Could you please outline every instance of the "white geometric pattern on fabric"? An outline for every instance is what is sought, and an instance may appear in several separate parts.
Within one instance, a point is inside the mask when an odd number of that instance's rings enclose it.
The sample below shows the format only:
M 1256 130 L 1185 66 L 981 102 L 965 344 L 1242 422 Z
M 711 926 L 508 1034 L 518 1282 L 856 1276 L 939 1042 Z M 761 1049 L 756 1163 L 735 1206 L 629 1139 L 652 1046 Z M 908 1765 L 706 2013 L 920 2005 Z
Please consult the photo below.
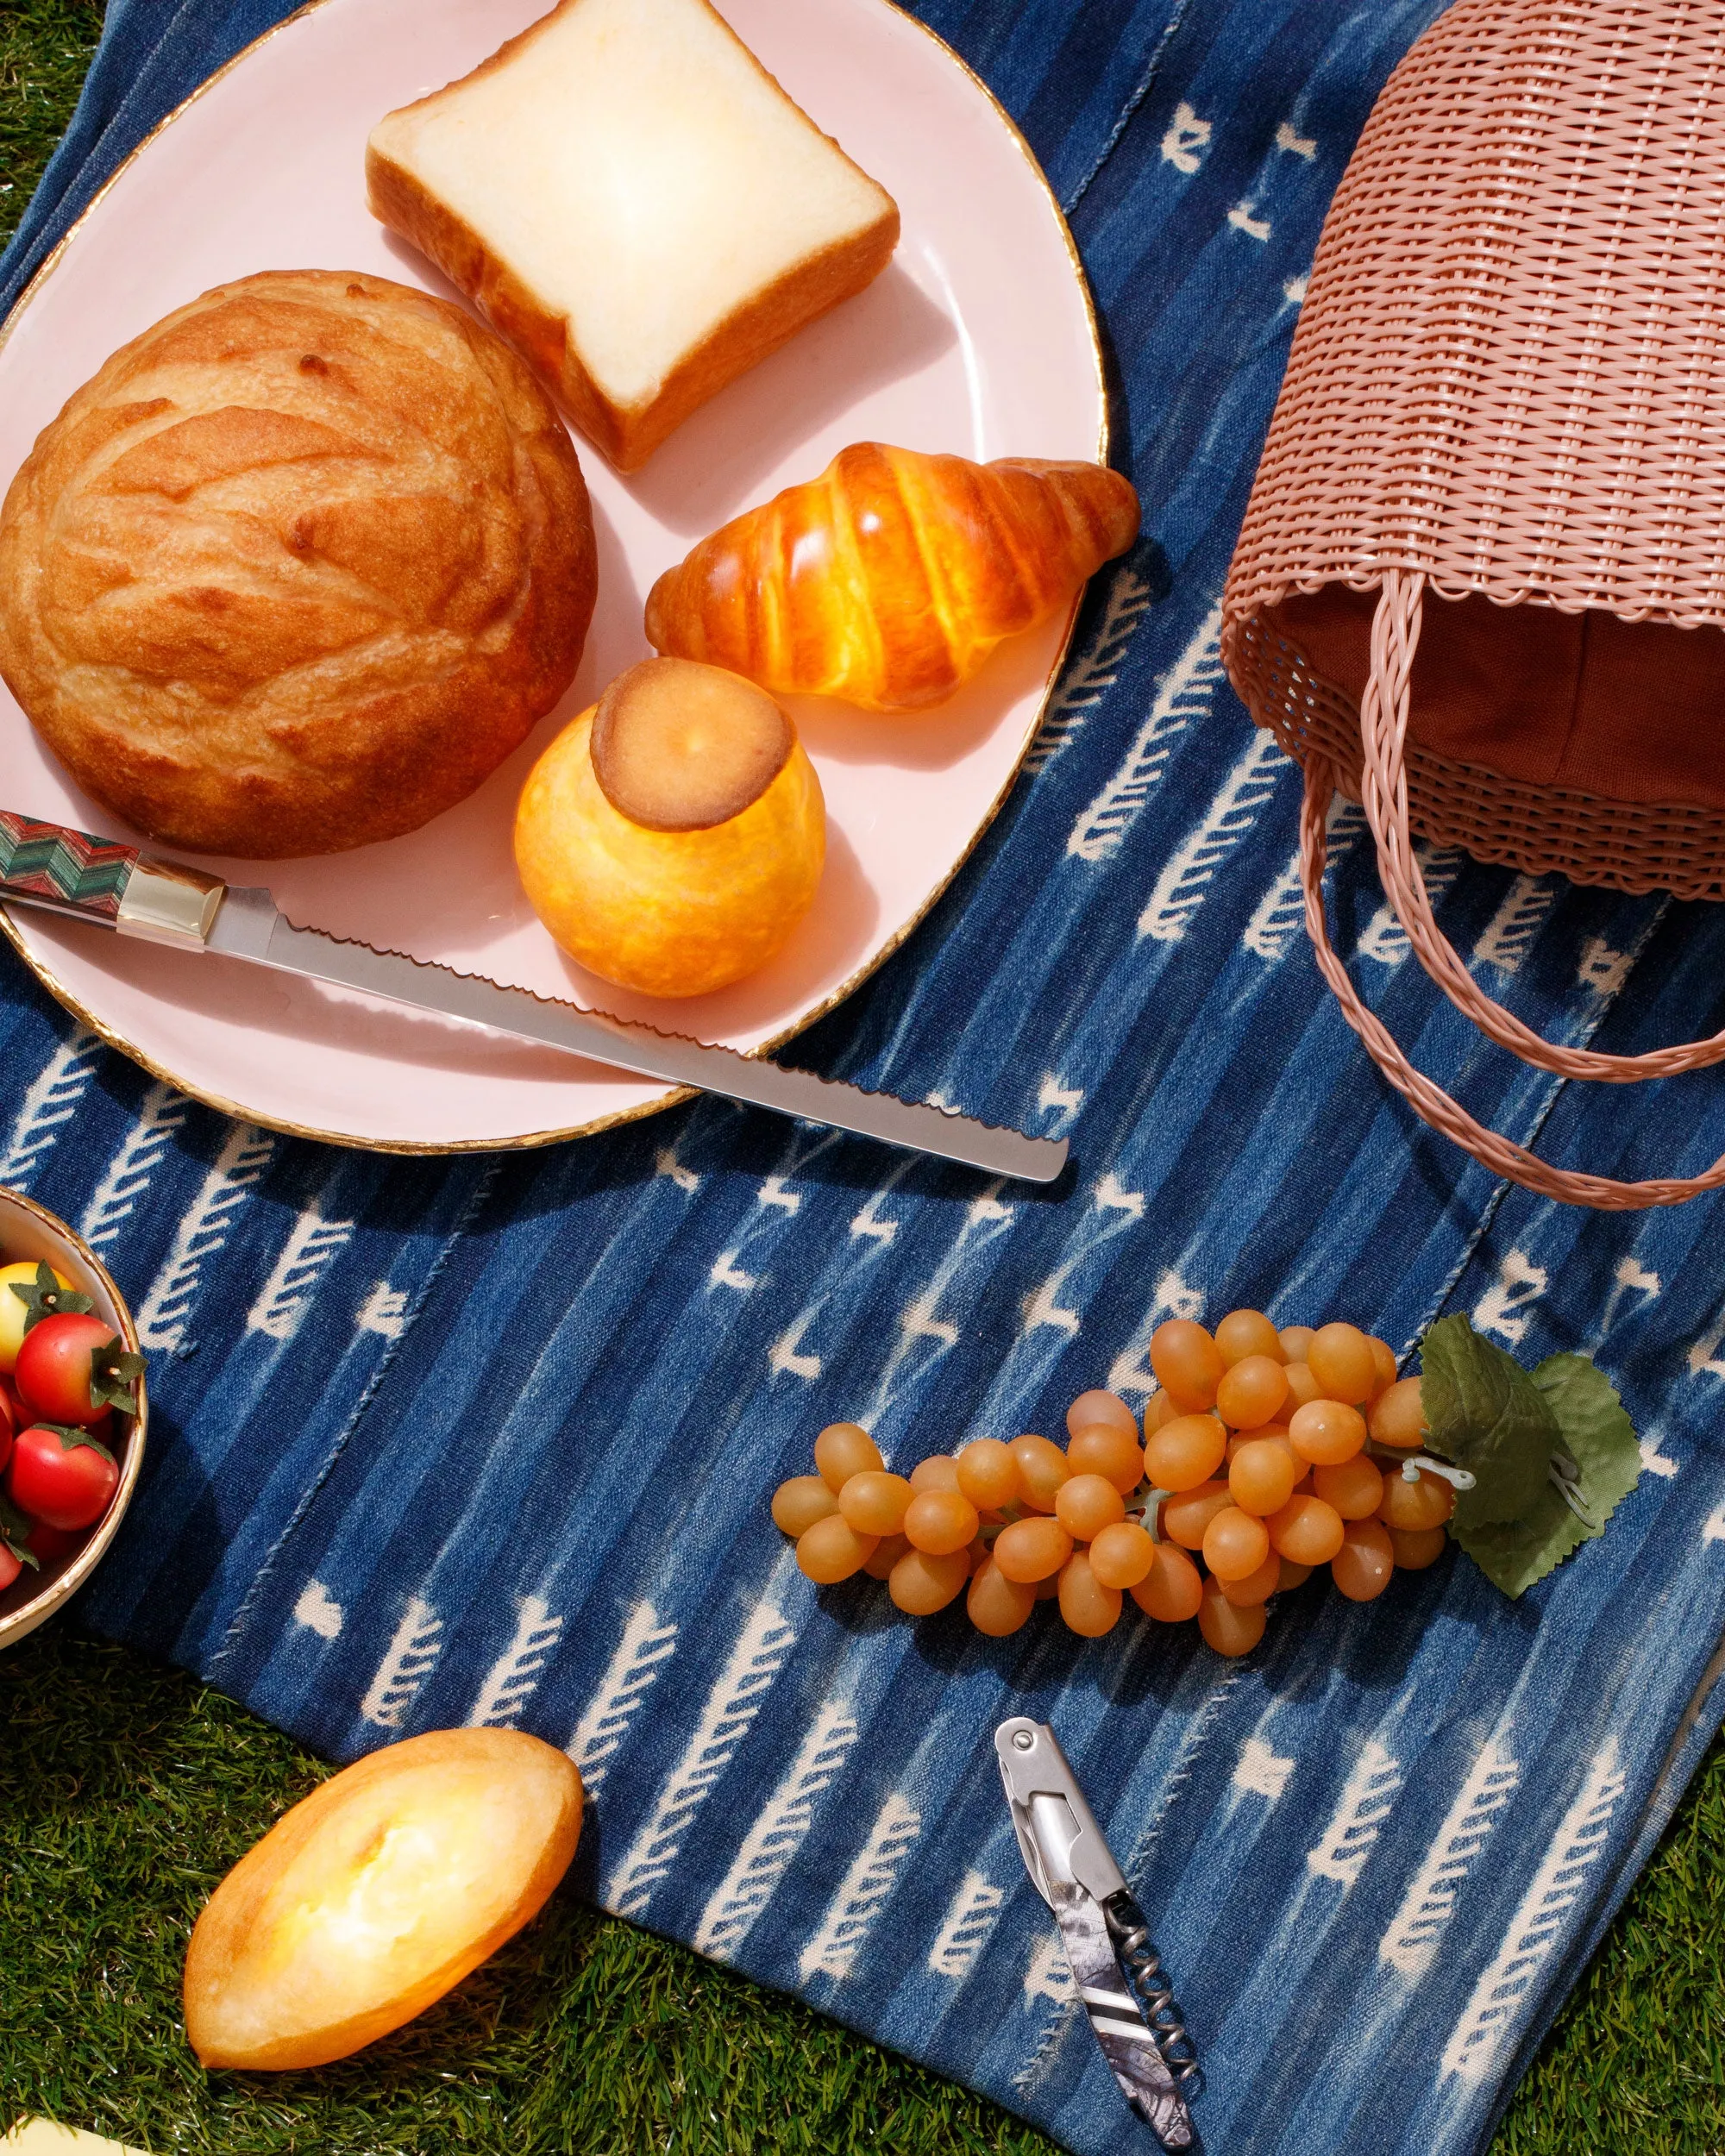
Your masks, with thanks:
M 834 1780 L 861 1731 L 848 1702 L 824 1701 L 802 1739 L 793 1763 L 750 1826 L 722 1880 L 707 1902 L 691 1936 L 696 1949 L 722 1961 L 731 1958 L 763 1909 L 813 1823 L 818 1800 Z
M 1226 780 L 1205 814 L 1163 868 L 1138 923 L 1138 933 L 1163 943 L 1184 939 L 1203 906 L 1218 868 L 1251 833 L 1260 814 L 1294 767 L 1271 736 L 1257 733 Z
M 1241 938 L 1245 948 L 1270 964 L 1280 963 L 1304 929 L 1304 902 L 1300 851 L 1296 849 L 1256 908 Z M 1333 872 L 1368 826 L 1363 807 L 1339 794 L 1333 798 L 1327 818 L 1327 862 Z
M 185 1344 L 189 1320 L 207 1261 L 225 1246 L 247 1194 L 261 1181 L 275 1156 L 279 1141 L 272 1134 L 247 1124 L 229 1125 L 228 1135 L 192 1203 L 181 1218 L 167 1257 L 136 1311 L 140 1339 L 146 1349 L 172 1352 Z
M 442 1620 L 422 1596 L 409 1596 L 404 1613 L 360 1706 L 361 1718 L 384 1728 L 400 1728 L 415 1697 L 435 1666 L 442 1651 Z
M 1547 1269 L 1535 1263 L 1525 1250 L 1511 1247 L 1499 1262 L 1497 1280 L 1481 1295 L 1473 1310 L 1472 1323 L 1481 1333 L 1495 1333 L 1513 1347 L 1525 1338 L 1530 1320 L 1530 1311 L 1548 1288 L 1550 1277 Z
M 562 1631 L 563 1619 L 539 1595 L 529 1595 L 521 1599 L 517 1626 L 511 1640 L 487 1673 L 467 1720 L 468 1727 L 511 1727 L 516 1726 L 533 1693 Z
M 919 1835 L 922 1823 L 919 1811 L 899 1790 L 894 1790 L 886 1797 L 866 1838 L 847 1871 L 816 1934 L 799 1955 L 799 1969 L 806 1981 L 818 1971 L 838 1980 L 848 1976 L 872 1923 L 897 1882 L 905 1858 Z
M 303 1208 L 248 1316 L 248 1328 L 280 1342 L 292 1338 L 310 1307 L 313 1291 L 332 1259 L 352 1239 L 355 1222 L 323 1219 L 315 1200 Z
M 1114 573 L 1101 618 L 1089 646 L 1076 665 L 1069 667 L 1041 724 L 1023 768 L 1033 778 L 1044 770 L 1068 747 L 1118 678 L 1119 668 L 1141 618 L 1152 601 L 1149 580 L 1127 564 Z
M 1517 874 L 1491 920 L 1474 946 L 1473 957 L 1478 962 L 1494 966 L 1502 973 L 1513 975 L 1525 960 L 1557 898 L 1559 887 L 1558 879 Z
M 1565 1919 L 1584 1891 L 1587 1871 L 1605 1853 L 1613 1812 L 1627 1783 L 1615 1737 L 1609 1737 L 1591 1758 L 1584 1779 L 1531 1880 L 1498 1948 L 1475 1985 L 1472 1996 L 1442 2052 L 1444 2072 L 1469 2082 L 1478 2082 L 1490 2071 L 1498 2049 L 1518 2022 L 1517 2008 L 1565 1929 Z
M 149 1184 L 173 1136 L 183 1125 L 193 1103 L 166 1081 L 156 1081 L 146 1092 L 135 1120 L 92 1194 L 78 1223 L 79 1231 L 94 1249 L 104 1249 L 117 1239 Z
M 605 1761 L 620 1747 L 647 1694 L 676 1648 L 679 1627 L 674 1622 L 662 1623 L 652 1603 L 643 1601 L 634 1605 L 593 1701 L 581 1715 L 566 1748 L 589 1790 L 598 1786 L 605 1773 Z
M 1379 1957 L 1409 1978 L 1419 1977 L 1435 1956 L 1443 1930 L 1453 1914 L 1461 1886 L 1520 1783 L 1520 1768 L 1496 1736 L 1482 1746 L 1379 1946 Z
M 56 1046 L 40 1074 L 27 1089 L 3 1153 L 0 1153 L 0 1186 L 23 1189 L 53 1148 L 89 1087 L 104 1046 L 98 1035 L 81 1029 Z
M 1164 775 L 1176 738 L 1209 711 L 1222 672 L 1220 657 L 1220 603 L 1215 605 L 1162 681 L 1147 718 L 1118 769 L 1076 822 L 1067 841 L 1067 856 L 1089 862 L 1103 862 L 1116 853 Z
M 1375 1737 L 1364 1745 L 1320 1839 L 1308 1852 L 1306 1861 L 1309 1871 L 1350 1888 L 1357 1880 L 1402 1786 L 1402 1767 Z
M 707 1697 L 680 1760 L 613 1873 L 603 1897 L 606 1907 L 619 1915 L 640 1915 L 673 1865 L 685 1832 L 724 1772 L 787 1658 L 795 1639 L 794 1629 L 769 1595 L 753 1608 Z
M 969 1975 L 1007 1897 L 1004 1890 L 975 1869 L 967 1871 L 929 1950 L 926 1965 L 934 1973 L 959 1982 Z

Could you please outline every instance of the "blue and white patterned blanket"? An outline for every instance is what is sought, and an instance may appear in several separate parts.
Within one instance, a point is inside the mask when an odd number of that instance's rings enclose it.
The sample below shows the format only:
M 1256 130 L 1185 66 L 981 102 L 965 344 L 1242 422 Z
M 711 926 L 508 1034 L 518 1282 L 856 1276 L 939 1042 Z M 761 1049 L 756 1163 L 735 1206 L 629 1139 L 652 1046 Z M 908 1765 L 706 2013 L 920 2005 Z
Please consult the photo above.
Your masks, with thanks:
M 1326 205 L 1377 87 L 1437 8 L 1414 0 L 931 0 L 924 10 L 1017 112 L 1071 213 L 1113 347 L 1120 439 L 1147 506 L 1146 541 L 1100 583 L 1029 774 L 938 912 L 870 987 L 791 1051 L 812 1066 L 1073 1138 L 1076 1174 L 1049 1193 L 995 1184 L 712 1102 L 543 1155 L 411 1163 L 291 1143 L 191 1106 L 71 1026 L 9 960 L 0 970 L 0 1174 L 83 1225 L 133 1299 L 156 1369 L 152 1468 L 85 1620 L 197 1670 L 334 1758 L 454 1722 L 517 1723 L 574 1751 L 594 1797 L 577 1875 L 585 1891 L 993 2094 L 1088 2156 L 1140 2144 L 1063 1980 L 1053 1930 L 1013 1846 L 989 1745 L 994 1722 L 1019 1709 L 1053 1721 L 1152 1921 L 1209 2071 L 1200 2123 L 1213 2156 L 1326 2148 L 1389 2156 L 1477 2149 L 1721 1717 L 1709 1665 L 1725 1614 L 1725 1313 L 1717 1200 L 1659 1215 L 1584 1216 L 1492 1183 L 1385 1094 L 1319 983 L 1298 921 L 1295 772 L 1228 693 L 1216 656 L 1222 580 Z M 811 1589 L 767 1520 L 765 1495 L 830 1419 L 859 1418 L 901 1463 L 977 1432 L 1053 1427 L 1073 1392 L 1101 1382 L 1141 1401 L 1156 1322 L 1245 1302 L 1291 1319 L 1344 1312 L 1402 1344 L 1450 1308 L 1521 1353 L 1595 1351 L 1636 1414 L 1648 1471 L 1607 1535 L 1515 1605 L 1450 1558 L 1362 1609 L 1308 1588 L 1240 1664 L 1136 1621 L 1093 1645 L 1046 1626 L 991 1644 L 953 1616 L 910 1626 L 875 1590 Z M 1446 926 L 1490 989 L 1559 1037 L 1638 1048 L 1720 1025 L 1725 915 L 1515 876 L 1429 854 Z M 1478 1112 L 1554 1156 L 1626 1175 L 1694 1169 L 1725 1148 L 1725 1077 L 1584 1094 L 1481 1048 L 1427 984 L 1376 890 L 1358 815 L 1340 814 L 1332 841 L 1359 980 L 1402 1038 Z M 149 122 L 285 9 L 278 0 L 110 0 L 108 41 L 76 126 L 6 266 L 16 282 Z

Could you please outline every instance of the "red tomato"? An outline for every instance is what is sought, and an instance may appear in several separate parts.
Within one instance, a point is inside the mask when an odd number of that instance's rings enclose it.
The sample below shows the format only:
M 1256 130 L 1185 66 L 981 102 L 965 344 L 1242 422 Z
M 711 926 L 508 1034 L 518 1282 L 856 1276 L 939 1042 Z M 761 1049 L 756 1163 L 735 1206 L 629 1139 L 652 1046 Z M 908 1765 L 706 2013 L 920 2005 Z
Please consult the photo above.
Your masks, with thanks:
M 95 1525 L 107 1509 L 118 1482 L 118 1469 L 108 1451 L 83 1432 L 34 1426 L 21 1432 L 15 1443 L 7 1478 L 9 1495 L 25 1513 L 52 1527 L 71 1531 Z
M 19 1351 L 13 1382 L 28 1414 L 63 1424 L 92 1426 L 106 1420 L 112 1408 L 93 1398 L 92 1386 L 97 1371 L 124 1350 L 111 1326 L 91 1313 L 68 1313 L 47 1318 L 28 1331 Z
M 22 1570 L 22 1563 L 8 1543 L 0 1539 L 0 1593 L 10 1587 Z
M 51 1526 L 39 1520 L 32 1522 L 26 1541 L 30 1551 L 45 1568 L 81 1547 L 86 1539 L 85 1531 L 66 1530 Z
M 0 1471 L 4 1470 L 20 1422 L 20 1418 L 4 1382 L 0 1381 Z

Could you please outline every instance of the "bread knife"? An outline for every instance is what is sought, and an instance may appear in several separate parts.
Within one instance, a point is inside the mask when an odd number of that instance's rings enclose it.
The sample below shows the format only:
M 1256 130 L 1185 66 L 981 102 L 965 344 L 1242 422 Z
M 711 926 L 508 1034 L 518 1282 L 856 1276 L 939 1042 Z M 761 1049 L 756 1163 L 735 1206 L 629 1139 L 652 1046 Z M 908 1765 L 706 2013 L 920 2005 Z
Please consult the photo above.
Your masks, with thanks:
M 1065 1167 L 1068 1144 L 992 1126 L 934 1104 L 911 1103 L 634 1022 L 288 921 L 265 888 L 236 887 L 184 865 L 152 859 L 123 844 L 0 810 L 0 898 L 182 950 L 226 956 L 342 987 L 542 1044 L 650 1078 L 694 1088 L 1013 1178 L 1048 1183 Z

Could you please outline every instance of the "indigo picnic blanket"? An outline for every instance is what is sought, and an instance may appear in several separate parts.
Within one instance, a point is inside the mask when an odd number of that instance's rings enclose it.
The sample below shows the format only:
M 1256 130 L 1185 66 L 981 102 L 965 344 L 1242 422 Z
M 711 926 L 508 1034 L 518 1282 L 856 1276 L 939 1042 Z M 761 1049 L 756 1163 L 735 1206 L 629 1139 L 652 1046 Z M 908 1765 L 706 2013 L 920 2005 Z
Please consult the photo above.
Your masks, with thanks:
M 1657 1214 L 1584 1215 L 1494 1184 L 1386 1094 L 1320 985 L 1298 919 L 1295 773 L 1228 693 L 1216 656 L 1221 584 L 1325 208 L 1378 85 L 1436 9 L 1428 0 L 933 0 L 923 10 L 1013 109 L 1069 209 L 1105 321 L 1116 376 L 1117 440 L 1146 504 L 1146 539 L 1100 581 L 1026 776 L 943 905 L 869 987 L 790 1051 L 810 1066 L 1073 1139 L 1076 1171 L 1039 1194 L 710 1102 L 546 1153 L 415 1163 L 290 1142 L 189 1104 L 72 1025 L 9 959 L 0 974 L 0 1175 L 82 1225 L 132 1298 L 155 1369 L 151 1468 L 84 1620 L 198 1671 L 332 1758 L 436 1725 L 513 1722 L 573 1750 L 593 1793 L 582 1890 L 995 2096 L 1088 2156 L 1144 2144 L 1105 2072 L 1010 1837 L 989 1738 L 1010 1711 L 1052 1720 L 1156 1928 L 1208 2073 L 1199 2122 L 1212 2156 L 1322 2149 L 1404 2156 L 1477 2150 L 1720 1719 L 1712 1659 L 1725 1620 L 1725 1308 L 1718 1199 Z M 765 1504 L 827 1420 L 860 1418 L 900 1464 L 976 1433 L 1051 1428 L 1075 1391 L 1101 1382 L 1142 1402 L 1155 1323 L 1242 1303 L 1292 1319 L 1343 1312 L 1402 1344 L 1451 1309 L 1522 1354 L 1595 1352 L 1636 1414 L 1647 1472 L 1606 1535 L 1515 1605 L 1450 1557 L 1365 1608 L 1304 1589 L 1243 1664 L 1135 1620 L 1089 1645 L 1047 1624 L 992 1644 L 951 1614 L 912 1626 L 866 1587 L 815 1591 L 797 1574 Z M 1446 929 L 1495 993 L 1556 1037 L 1636 1050 L 1725 1022 L 1725 910 L 1584 892 L 1430 854 Z M 1332 848 L 1358 978 L 1401 1038 L 1479 1112 L 1555 1156 L 1622 1175 L 1694 1169 L 1725 1148 L 1725 1075 L 1588 1094 L 1483 1049 L 1427 982 L 1377 891 L 1357 814 L 1338 814 Z M 117 0 L 81 112 L 9 258 L 8 295 L 145 128 L 284 8 L 274 0 Z

